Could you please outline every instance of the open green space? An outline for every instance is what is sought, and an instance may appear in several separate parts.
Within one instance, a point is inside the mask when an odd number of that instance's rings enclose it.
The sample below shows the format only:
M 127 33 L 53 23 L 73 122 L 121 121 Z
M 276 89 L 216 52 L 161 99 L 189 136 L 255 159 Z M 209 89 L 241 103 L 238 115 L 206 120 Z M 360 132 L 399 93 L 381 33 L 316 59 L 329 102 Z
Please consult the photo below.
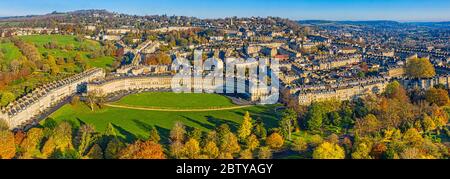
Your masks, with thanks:
M 101 109 L 97 109 L 93 111 L 84 103 L 73 105 L 67 104 L 48 117 L 57 122 L 65 121 L 69 121 L 76 127 L 83 123 L 89 124 L 93 125 L 98 132 L 104 132 L 109 122 L 112 123 L 122 137 L 128 140 L 143 139 L 147 138 L 152 127 L 156 127 L 162 138 L 162 142 L 167 143 L 170 130 L 177 121 L 184 123 L 189 128 L 198 128 L 205 132 L 214 129 L 222 124 L 228 124 L 233 131 L 237 131 L 245 112 L 248 111 L 254 120 L 260 119 L 264 121 L 266 128 L 277 127 L 279 112 L 274 111 L 278 105 L 253 106 L 237 109 L 216 111 L 194 112 L 179 112 L 153 111 L 119 108 L 110 107 L 106 106 Z M 164 107 L 197 107 L 211 105 L 211 106 L 232 105 L 225 97 L 219 95 L 209 94 L 197 94 L 193 96 L 188 94 L 150 93 L 146 93 L 139 95 L 132 95 L 120 101 L 123 105 L 127 101 L 134 104 L 147 105 L 154 105 L 163 98 L 167 101 L 159 104 Z M 147 101 L 142 99 L 137 101 L 129 101 L 132 99 L 138 97 L 144 98 L 140 95 L 147 96 L 162 96 L 161 99 L 156 99 L 152 102 Z M 193 106 L 182 105 L 182 99 L 190 99 L 189 104 Z M 168 103 L 171 101 L 176 101 L 173 103 Z
M 21 36 L 20 38 L 27 42 L 32 43 L 38 48 L 39 52 L 43 54 L 45 53 L 53 56 L 57 58 L 59 57 L 66 58 L 71 58 L 75 57 L 77 53 L 80 53 L 81 57 L 86 60 L 88 64 L 94 67 L 105 68 L 111 65 L 114 61 L 114 57 L 105 56 L 101 57 L 91 58 L 87 58 L 91 51 L 97 50 L 101 48 L 101 44 L 97 41 L 86 39 L 81 40 L 77 40 L 75 36 L 69 35 L 31 35 L 29 36 Z M 52 49 L 48 49 L 43 46 L 51 42 L 57 44 L 60 48 Z M 82 47 L 89 51 L 83 51 L 79 49 Z M 66 48 L 68 45 L 70 48 Z M 67 49 L 72 49 L 68 51 Z
M 20 51 L 14 44 L 10 42 L 5 42 L 7 43 L 0 43 L 0 50 L 3 54 L 4 55 L 3 57 L 4 61 L 0 63 L 9 64 L 12 60 L 17 59 L 22 55 Z
M 223 107 L 228 107 L 235 106 L 230 99 L 224 96 L 219 95 L 215 94 L 206 94 L 184 93 L 158 92 L 148 92 L 126 96 L 113 104 L 122 105 L 132 106 L 147 107 L 153 107 L 173 109 L 205 109 Z

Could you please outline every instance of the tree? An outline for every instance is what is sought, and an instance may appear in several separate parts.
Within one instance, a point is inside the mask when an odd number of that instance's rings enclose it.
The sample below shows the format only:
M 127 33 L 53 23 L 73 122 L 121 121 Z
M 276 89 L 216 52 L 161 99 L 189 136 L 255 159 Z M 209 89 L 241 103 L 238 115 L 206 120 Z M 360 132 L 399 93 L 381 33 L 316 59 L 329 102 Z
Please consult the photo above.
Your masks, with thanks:
M 100 145 L 96 144 L 94 144 L 89 151 L 86 156 L 90 159 L 103 159 L 103 153 L 101 148 Z
M 122 159 L 165 159 L 165 156 L 163 151 L 163 147 L 159 144 L 153 141 L 149 140 L 144 142 L 139 140 L 134 143 L 127 146 L 127 147 L 120 151 L 119 158 Z
M 78 131 L 75 142 L 78 149 L 78 151 L 82 156 L 86 154 L 86 152 L 90 152 L 87 150 L 91 147 L 97 139 L 97 137 L 95 134 L 95 130 L 93 126 L 87 124 L 83 124 Z
M 401 102 L 405 103 L 409 102 L 409 99 L 406 93 L 406 91 L 403 87 L 398 81 L 394 81 L 394 82 L 389 83 L 386 87 L 384 92 L 385 96 L 392 99 L 396 99 L 400 101 Z
M 414 128 L 409 128 L 403 135 L 403 141 L 412 146 L 421 146 L 421 145 L 424 141 L 424 140 L 420 133 Z
M 261 139 L 265 139 L 267 136 L 267 131 L 262 120 L 258 120 L 254 129 L 254 134 Z
M 193 130 L 188 133 L 188 138 L 192 138 L 198 141 L 201 141 L 202 133 L 202 131 L 198 128 L 194 128 Z
M 215 143 L 216 142 L 210 141 L 208 142 L 207 142 L 203 149 L 203 153 L 209 157 L 210 159 L 214 159 L 218 157 L 220 152 L 219 149 Z
M 179 141 L 179 142 L 183 142 L 184 140 L 186 131 L 185 128 L 184 124 L 180 122 L 175 122 L 174 126 L 173 127 L 170 132 L 170 138 L 172 142 Z
M 200 148 L 199 143 L 196 139 L 192 138 L 191 138 L 185 143 L 184 148 L 184 154 L 187 158 L 192 159 L 197 159 L 200 153 Z
M 170 145 L 170 154 L 173 158 L 178 159 L 182 158 L 183 154 L 183 152 L 184 146 L 182 142 L 178 141 L 173 141 Z
M 225 134 L 223 141 L 221 142 L 220 149 L 222 152 L 227 153 L 234 154 L 239 152 L 241 148 L 240 147 L 237 138 L 234 134 L 230 132 L 231 133 Z
M 247 149 L 243 150 L 242 150 L 239 155 L 240 155 L 240 158 L 238 159 L 253 159 L 253 154 L 251 150 Z
M 247 149 L 250 149 L 248 150 L 253 151 L 258 148 L 260 144 L 258 139 L 257 139 L 256 135 L 253 134 L 251 135 L 247 138 L 246 143 Z
M 378 131 L 380 128 L 380 123 L 374 114 L 370 114 L 368 115 L 362 119 L 357 120 L 355 126 L 355 133 L 360 136 L 363 136 L 367 134 L 371 134 Z
M 14 157 L 16 153 L 15 141 L 14 134 L 8 130 L 0 130 L 0 159 L 10 159 Z
M 430 78 L 434 76 L 435 76 L 436 73 L 433 65 L 428 58 L 414 58 L 412 59 L 407 60 L 406 67 L 406 74 L 411 77 L 416 78 Z
M 39 151 L 41 140 L 43 137 L 43 130 L 39 128 L 33 128 L 28 131 L 26 136 L 24 140 L 22 142 L 20 146 L 20 147 L 22 150 L 21 158 L 28 159 L 30 159 L 34 157 L 39 154 L 40 151 Z
M 307 147 L 308 149 L 308 145 L 307 143 L 303 137 L 299 137 L 298 139 L 293 141 L 291 148 L 293 151 L 300 152 L 300 153 L 306 151 Z
M 123 148 L 127 147 L 125 145 L 119 138 L 115 137 L 108 142 L 108 143 L 105 150 L 104 154 L 106 159 L 118 159 L 120 156 L 119 157 L 119 153 Z
M 296 112 L 292 109 L 287 109 L 289 110 L 284 111 L 282 115 L 282 117 L 279 123 L 281 133 L 284 137 L 289 139 L 290 141 L 291 139 L 291 134 L 294 128 L 295 124 L 297 120 L 297 116 Z
M 353 153 L 351 155 L 352 159 L 372 159 L 372 157 L 370 155 L 371 150 L 371 146 L 367 143 L 365 142 L 361 142 L 356 145 L 356 146 Z
M 11 102 L 15 100 L 15 97 L 13 93 L 9 92 L 3 92 L 1 96 L 0 103 L 1 106 L 6 106 Z
M 155 143 L 159 143 L 160 139 L 161 139 L 157 129 L 154 127 L 153 126 L 150 132 L 149 139 L 149 140 L 155 142 Z
M 320 132 L 321 126 L 322 128 L 323 119 L 325 114 L 324 110 L 321 105 L 317 103 L 313 103 L 309 108 L 309 109 L 306 115 L 306 125 L 309 130 L 315 133 Z
M 344 151 L 339 145 L 330 143 L 329 142 L 325 142 L 320 145 L 313 151 L 313 155 L 312 155 L 314 159 L 344 159 L 345 157 L 345 153 Z
M 448 104 L 449 103 L 449 99 L 448 92 L 447 90 L 442 89 L 430 88 L 425 94 L 425 98 L 427 102 L 438 105 L 439 106 L 443 106 Z
M 425 132 L 428 132 L 436 129 L 436 126 L 432 118 L 426 114 L 424 114 L 422 120 L 422 126 Z
M 261 147 L 259 150 L 258 154 L 258 158 L 261 159 L 268 159 L 272 158 L 272 152 L 270 148 L 268 147 Z
M 252 123 L 252 119 L 248 111 L 245 112 L 244 118 L 238 130 L 238 136 L 243 142 L 251 133 L 251 131 L 253 127 Z
M 273 133 L 266 138 L 266 144 L 272 149 L 279 149 L 283 146 L 284 142 L 283 137 L 279 134 L 276 132 Z

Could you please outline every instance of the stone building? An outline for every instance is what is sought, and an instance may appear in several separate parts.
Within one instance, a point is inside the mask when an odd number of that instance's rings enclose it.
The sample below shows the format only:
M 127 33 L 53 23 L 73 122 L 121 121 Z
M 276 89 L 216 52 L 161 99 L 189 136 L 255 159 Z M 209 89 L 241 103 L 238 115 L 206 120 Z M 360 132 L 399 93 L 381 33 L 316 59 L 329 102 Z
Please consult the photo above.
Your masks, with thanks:
M 4 120 L 11 129 L 20 128 L 24 125 L 30 124 L 42 114 L 58 104 L 59 104 L 81 90 L 81 85 L 98 78 L 104 78 L 105 73 L 102 69 L 94 68 L 62 80 L 47 84 L 37 88 L 25 96 L 11 103 L 0 111 L 0 119 Z
M 300 89 L 296 94 L 298 98 L 298 105 L 308 105 L 314 102 L 324 101 L 333 99 L 342 101 L 345 100 L 350 100 L 368 94 L 379 94 L 384 91 L 384 90 L 389 83 L 389 80 L 386 78 L 371 78 L 369 79 L 365 79 L 352 82 L 342 83 L 338 85 L 330 85 L 326 86 L 324 85 L 320 85 L 306 89 Z

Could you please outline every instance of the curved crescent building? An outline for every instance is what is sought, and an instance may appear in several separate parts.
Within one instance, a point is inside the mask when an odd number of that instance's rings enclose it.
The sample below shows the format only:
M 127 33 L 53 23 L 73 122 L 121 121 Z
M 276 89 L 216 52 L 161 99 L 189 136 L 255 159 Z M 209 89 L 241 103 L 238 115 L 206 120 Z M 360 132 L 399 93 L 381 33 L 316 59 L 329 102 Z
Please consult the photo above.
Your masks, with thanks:
M 91 81 L 98 78 L 104 78 L 105 74 L 104 70 L 98 68 L 94 68 L 59 81 L 56 81 L 37 88 L 25 96 L 11 103 L 0 111 L 0 119 L 2 119 L 6 122 L 10 129 L 20 128 L 24 125 L 31 123 L 41 115 L 62 102 L 63 101 L 81 90 L 82 86 Z

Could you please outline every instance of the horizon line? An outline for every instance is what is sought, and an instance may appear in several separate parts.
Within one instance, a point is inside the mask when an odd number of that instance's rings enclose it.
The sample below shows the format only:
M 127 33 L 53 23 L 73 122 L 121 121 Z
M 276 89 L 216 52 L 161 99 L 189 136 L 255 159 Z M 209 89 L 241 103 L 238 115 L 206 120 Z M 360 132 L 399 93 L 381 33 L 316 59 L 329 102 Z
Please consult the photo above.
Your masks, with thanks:
M 165 13 L 163 14 L 132 14 L 132 13 L 112 11 L 107 9 L 76 9 L 78 10 L 59 11 L 55 10 L 51 12 L 43 13 L 28 14 L 18 15 L 0 15 L 0 18 L 17 18 L 31 16 L 42 16 L 51 14 L 55 12 L 58 13 L 67 13 L 79 11 L 97 10 L 100 11 L 104 10 L 111 13 L 115 13 L 134 16 L 164 16 L 162 15 L 171 16 L 178 16 L 191 17 L 201 19 L 219 19 L 235 17 L 239 18 L 243 18 L 262 17 L 260 18 L 274 17 L 288 19 L 294 21 L 326 21 L 339 22 L 348 21 L 352 22 L 371 21 L 391 21 L 401 23 L 417 23 L 422 22 L 420 23 L 432 22 L 436 23 L 443 22 L 450 22 L 450 19 L 440 20 L 426 20 L 422 19 L 422 20 L 418 19 L 414 20 L 394 19 L 375 19 L 377 18 L 369 19 L 339 19 L 331 20 L 333 19 L 310 18 L 304 18 L 306 19 L 298 18 L 296 19 L 287 17 L 275 16 L 268 15 L 262 16 L 238 16 L 234 15 L 234 16 L 211 17 L 187 16 L 189 15 L 178 15 L 174 14 L 170 15 Z

